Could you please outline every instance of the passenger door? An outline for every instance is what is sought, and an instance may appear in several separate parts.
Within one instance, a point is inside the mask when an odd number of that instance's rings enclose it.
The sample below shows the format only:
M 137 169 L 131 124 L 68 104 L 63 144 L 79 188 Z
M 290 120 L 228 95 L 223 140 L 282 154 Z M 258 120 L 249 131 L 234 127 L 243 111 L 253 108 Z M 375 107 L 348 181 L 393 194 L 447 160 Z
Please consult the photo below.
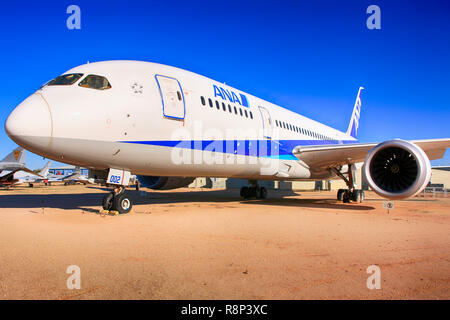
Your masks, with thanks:
M 155 76 L 157 82 L 161 97 L 162 101 L 163 112 L 163 116 L 169 119 L 182 120 L 185 118 L 185 103 L 183 91 L 180 82 L 176 79 L 171 77 L 160 75 Z
M 272 120 L 269 111 L 265 108 L 261 106 L 259 106 L 259 110 L 261 114 L 263 122 L 263 134 L 265 138 L 271 139 L 272 137 L 272 131 L 273 129 L 272 124 Z

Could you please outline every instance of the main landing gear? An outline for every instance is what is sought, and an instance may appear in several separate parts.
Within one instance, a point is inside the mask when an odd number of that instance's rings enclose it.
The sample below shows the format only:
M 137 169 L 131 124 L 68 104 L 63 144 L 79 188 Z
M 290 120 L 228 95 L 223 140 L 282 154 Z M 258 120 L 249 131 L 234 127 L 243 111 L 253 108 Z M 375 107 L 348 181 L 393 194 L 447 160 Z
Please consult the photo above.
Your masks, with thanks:
M 125 194 L 125 186 L 115 186 L 114 190 L 110 193 L 104 196 L 102 203 L 103 209 L 109 211 L 116 211 L 120 214 L 124 214 L 129 213 L 132 207 L 132 202 L 128 195 Z
M 241 188 L 240 192 L 240 196 L 244 199 L 249 199 L 253 198 L 260 199 L 266 199 L 267 197 L 267 189 L 264 187 L 260 187 L 258 186 L 256 181 L 251 181 L 252 186 L 245 186 Z
M 347 189 L 339 189 L 337 195 L 337 200 L 341 201 L 345 203 L 349 203 L 350 201 L 359 202 L 363 202 L 365 197 L 364 192 L 363 190 L 355 189 L 351 190 Z
M 356 170 L 354 164 L 351 164 L 347 173 L 348 174 L 348 178 L 343 175 L 338 169 L 334 168 L 333 167 L 333 171 L 342 179 L 347 183 L 348 189 L 339 189 L 337 193 L 337 200 L 341 201 L 344 203 L 350 203 L 351 201 L 360 203 L 364 201 L 365 196 L 364 191 L 356 188 L 355 180 L 354 178 Z

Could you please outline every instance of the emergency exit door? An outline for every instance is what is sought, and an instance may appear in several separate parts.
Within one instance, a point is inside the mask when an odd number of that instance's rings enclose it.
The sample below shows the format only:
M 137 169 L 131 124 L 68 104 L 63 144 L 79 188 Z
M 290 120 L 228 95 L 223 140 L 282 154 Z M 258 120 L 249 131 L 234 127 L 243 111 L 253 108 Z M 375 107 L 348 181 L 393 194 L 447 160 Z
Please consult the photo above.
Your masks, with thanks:
M 269 111 L 265 108 L 261 106 L 259 106 L 259 109 L 262 117 L 263 123 L 263 133 L 264 137 L 271 139 L 272 135 L 273 128 L 272 125 L 272 120 Z
M 156 75 L 155 77 L 157 82 L 161 97 L 162 101 L 162 108 L 164 117 L 169 119 L 182 120 L 185 118 L 185 103 L 184 96 L 180 82 L 174 78 L 161 75 Z

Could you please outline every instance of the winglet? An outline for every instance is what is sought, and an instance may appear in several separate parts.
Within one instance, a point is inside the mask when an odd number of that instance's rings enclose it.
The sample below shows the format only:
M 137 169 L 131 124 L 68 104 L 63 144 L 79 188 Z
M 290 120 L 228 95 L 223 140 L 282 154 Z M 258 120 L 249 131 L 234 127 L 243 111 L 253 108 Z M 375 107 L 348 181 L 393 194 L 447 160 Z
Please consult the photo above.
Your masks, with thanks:
M 356 139 L 359 125 L 359 121 L 361 110 L 361 101 L 360 96 L 361 92 L 364 88 L 361 86 L 358 91 L 358 92 L 354 106 L 352 115 L 346 134 Z

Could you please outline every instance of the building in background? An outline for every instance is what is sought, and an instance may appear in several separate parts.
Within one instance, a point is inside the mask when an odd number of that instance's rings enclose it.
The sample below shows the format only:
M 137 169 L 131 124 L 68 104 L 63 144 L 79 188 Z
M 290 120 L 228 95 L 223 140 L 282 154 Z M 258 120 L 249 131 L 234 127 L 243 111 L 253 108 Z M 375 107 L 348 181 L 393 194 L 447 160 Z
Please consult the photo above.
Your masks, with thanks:
M 301 190 L 305 191 L 324 190 L 331 190 L 346 189 L 347 187 L 343 180 L 339 179 L 340 180 L 320 181 L 258 181 L 258 184 L 267 188 L 267 189 L 286 190 Z M 201 188 L 224 189 L 237 189 L 247 185 L 248 181 L 244 179 L 230 178 L 207 178 L 201 177 L 194 180 L 188 187 Z M 433 167 L 432 170 L 430 185 L 436 187 L 450 190 L 450 166 L 442 166 L 440 167 Z M 358 189 L 368 190 L 369 188 L 367 183 L 363 177 L 361 167 L 356 172 L 356 185 Z
M 332 190 L 345 189 L 346 185 L 344 181 L 340 179 L 339 180 L 321 181 L 258 181 L 258 184 L 272 190 L 301 190 L 305 191 L 324 190 Z M 238 189 L 244 186 L 248 185 L 248 181 L 244 179 L 230 178 L 211 178 L 199 177 L 192 182 L 188 187 L 195 188 L 228 189 Z M 450 166 L 439 166 L 432 168 L 430 186 L 446 189 L 450 190 Z M 54 167 L 49 169 L 49 173 L 52 174 L 66 176 L 71 174 L 75 171 L 75 166 L 67 165 L 65 166 Z M 363 177 L 361 167 L 356 172 L 356 184 L 358 189 L 368 190 L 368 186 Z M 85 168 L 81 168 L 81 174 L 87 176 L 89 175 L 89 169 Z
M 67 166 L 61 166 L 50 168 L 49 171 L 50 174 L 65 176 L 67 176 L 74 173 L 75 169 L 75 166 L 69 165 L 65 165 Z M 81 169 L 81 174 L 84 175 L 88 176 L 89 170 L 90 169 L 82 168 Z

